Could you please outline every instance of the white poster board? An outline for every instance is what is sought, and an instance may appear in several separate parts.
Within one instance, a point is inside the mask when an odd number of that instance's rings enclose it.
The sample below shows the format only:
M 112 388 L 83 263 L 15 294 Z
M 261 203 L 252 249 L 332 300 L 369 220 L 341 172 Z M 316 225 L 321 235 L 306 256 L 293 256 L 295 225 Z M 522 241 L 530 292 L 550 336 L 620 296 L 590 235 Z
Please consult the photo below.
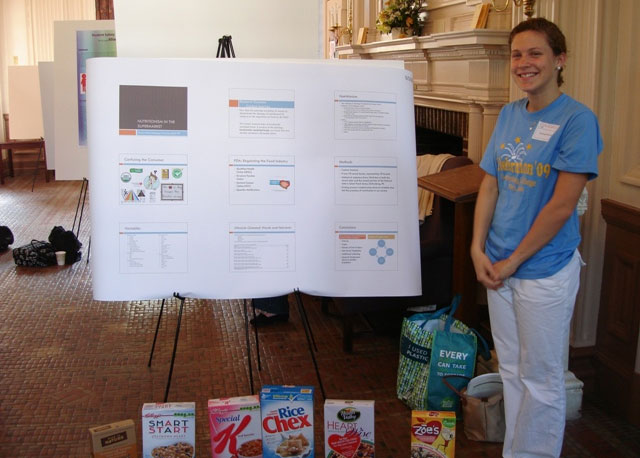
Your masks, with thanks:
M 92 239 L 93 298 L 100 300 L 125 300 L 169 297 L 174 291 L 189 297 L 214 298 L 271 297 L 298 289 L 309 294 L 336 296 L 420 295 L 420 273 L 412 75 L 403 69 L 344 64 L 337 62 L 254 61 L 239 59 L 137 59 L 117 58 L 89 60 L 88 72 L 93 85 L 88 98 Z
M 12 139 L 30 139 L 43 137 L 44 133 L 43 126 L 40 93 L 40 86 L 37 66 L 8 66 L 8 73 L 10 134 Z
M 216 57 L 219 39 L 224 35 L 231 35 L 237 57 L 250 58 L 321 58 L 323 54 L 322 0 L 280 0 L 272 1 L 258 0 L 228 1 L 192 0 L 180 2 L 173 0 L 114 0 L 118 57 Z
M 55 119 L 54 96 L 54 66 L 53 62 L 38 62 L 38 70 L 40 86 L 40 94 L 42 106 L 42 116 L 46 149 L 47 166 L 49 170 L 55 170 Z
M 78 87 L 79 83 L 78 70 L 78 31 L 105 31 L 114 29 L 113 21 L 102 20 L 98 21 L 54 21 L 54 98 L 55 120 L 54 131 L 56 175 L 56 180 L 78 180 L 88 176 L 88 154 L 86 145 L 82 145 L 79 136 L 79 106 Z

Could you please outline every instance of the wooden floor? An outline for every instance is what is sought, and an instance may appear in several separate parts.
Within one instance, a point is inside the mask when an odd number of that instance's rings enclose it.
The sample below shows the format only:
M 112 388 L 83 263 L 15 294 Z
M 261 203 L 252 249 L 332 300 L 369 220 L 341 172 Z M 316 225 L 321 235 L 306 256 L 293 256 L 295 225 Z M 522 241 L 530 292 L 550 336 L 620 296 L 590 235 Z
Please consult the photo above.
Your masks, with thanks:
M 10 250 L 0 253 L 0 452 L 0 457 L 85 457 L 89 455 L 88 427 L 129 418 L 135 421 L 141 451 L 140 411 L 143 403 L 163 400 L 177 318 L 177 304 L 172 300 L 161 323 L 159 341 L 151 368 L 146 366 L 161 301 L 100 302 L 92 300 L 91 265 L 86 262 L 90 225 L 87 203 L 80 228 L 80 238 L 83 243 L 83 260 L 71 266 L 43 268 L 16 268 Z M 249 360 L 245 344 L 244 323 L 241 301 L 187 300 L 169 400 L 197 402 L 197 447 L 199 457 L 210 456 L 206 403 L 209 398 L 249 394 L 248 360 L 253 363 L 256 389 L 265 383 L 318 385 L 298 313 L 292 307 L 290 321 L 260 330 L 261 372 L 256 370 L 255 345 Z M 386 317 L 386 326 L 377 327 L 376 332 L 356 337 L 353 354 L 342 353 L 340 322 L 322 313 L 319 298 L 303 297 L 318 347 L 318 365 L 328 397 L 376 400 L 376 445 L 378 458 L 409 458 L 410 410 L 395 397 L 399 317 Z M 41 173 L 31 193 L 31 174 L 8 179 L 0 189 L 0 225 L 9 225 L 16 238 L 13 248 L 37 239 L 46 239 L 54 225 L 72 228 L 81 185 L 79 181 L 45 181 Z M 597 399 L 585 399 L 582 418 L 567 423 L 563 457 L 640 457 L 640 431 L 606 410 Z M 458 423 L 456 453 L 458 457 L 500 457 L 501 445 L 467 441 Z M 323 399 L 317 388 L 315 402 L 316 457 L 323 456 Z M 363 320 L 358 329 L 368 329 Z

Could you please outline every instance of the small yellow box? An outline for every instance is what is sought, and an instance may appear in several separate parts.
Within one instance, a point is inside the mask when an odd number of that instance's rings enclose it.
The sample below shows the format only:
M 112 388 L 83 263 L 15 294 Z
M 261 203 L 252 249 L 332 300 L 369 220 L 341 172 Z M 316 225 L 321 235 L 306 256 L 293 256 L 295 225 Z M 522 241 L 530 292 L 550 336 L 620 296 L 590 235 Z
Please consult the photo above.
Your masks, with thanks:
M 135 426 L 133 420 L 125 420 L 106 425 L 92 428 L 89 429 L 92 446 L 92 456 L 95 458 L 138 458 L 135 431 Z
M 452 458 L 455 456 L 455 436 L 456 416 L 454 412 L 442 411 L 412 411 L 411 432 L 411 458 L 425 458 L 429 457 Z

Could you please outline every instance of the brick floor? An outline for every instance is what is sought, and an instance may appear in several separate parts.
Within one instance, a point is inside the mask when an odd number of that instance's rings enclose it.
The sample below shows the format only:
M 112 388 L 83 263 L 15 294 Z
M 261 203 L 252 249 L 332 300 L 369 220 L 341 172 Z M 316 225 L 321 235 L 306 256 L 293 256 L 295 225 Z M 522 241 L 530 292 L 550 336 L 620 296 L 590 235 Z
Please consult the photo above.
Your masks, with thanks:
M 151 369 L 146 367 L 161 301 L 99 302 L 91 298 L 91 265 L 86 262 L 89 239 L 89 215 L 86 207 L 80 233 L 83 249 L 83 260 L 71 266 L 38 269 L 16 268 L 10 250 L 0 254 L 0 447 L 1 457 L 87 457 L 90 452 L 87 428 L 131 417 L 136 423 L 140 447 L 140 410 L 143 403 L 163 400 L 179 306 L 175 299 L 168 300 Z M 206 403 L 209 398 L 247 394 L 250 390 L 242 301 L 186 300 L 169 400 L 197 402 L 197 445 L 199 457 L 210 455 Z M 376 400 L 376 445 L 378 458 L 409 457 L 409 409 L 394 397 L 398 353 L 397 332 L 372 333 L 356 338 L 353 354 L 342 353 L 340 322 L 321 313 L 319 298 L 303 296 L 318 346 L 317 361 L 328 397 Z M 40 176 L 32 193 L 30 176 L 9 177 L 0 189 L 0 224 L 10 226 L 16 238 L 13 248 L 27 243 L 32 239 L 46 239 L 55 224 L 71 229 L 78 200 L 80 181 L 45 181 Z M 261 372 L 255 368 L 255 346 L 251 346 L 256 390 L 265 383 L 318 384 L 297 310 L 292 306 L 290 322 L 260 329 Z M 597 399 L 585 400 L 582 419 L 568 422 L 563 457 L 640 457 L 640 430 L 605 412 Z M 457 457 L 500 457 L 501 445 L 468 441 L 459 427 Z M 323 444 L 321 395 L 317 389 L 315 413 L 317 444 Z M 320 445 L 315 457 L 323 456 Z

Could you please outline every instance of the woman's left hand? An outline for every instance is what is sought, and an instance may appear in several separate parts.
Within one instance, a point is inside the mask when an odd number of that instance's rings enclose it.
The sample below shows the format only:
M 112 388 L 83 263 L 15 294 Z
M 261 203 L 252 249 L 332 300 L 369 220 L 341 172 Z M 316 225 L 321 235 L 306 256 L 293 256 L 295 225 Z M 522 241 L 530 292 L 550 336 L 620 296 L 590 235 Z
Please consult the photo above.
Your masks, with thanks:
M 511 258 L 507 258 L 494 263 L 493 266 L 494 270 L 497 274 L 500 280 L 504 280 L 508 278 L 514 274 L 518 267 L 515 262 L 510 259 Z

